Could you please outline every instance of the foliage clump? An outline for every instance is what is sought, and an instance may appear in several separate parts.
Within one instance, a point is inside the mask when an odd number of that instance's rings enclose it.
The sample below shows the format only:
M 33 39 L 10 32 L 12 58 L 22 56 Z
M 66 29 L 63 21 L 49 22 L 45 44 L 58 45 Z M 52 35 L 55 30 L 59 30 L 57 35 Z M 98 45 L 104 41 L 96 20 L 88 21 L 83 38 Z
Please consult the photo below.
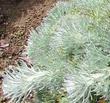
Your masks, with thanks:
M 18 103 L 25 99 L 33 89 L 36 91 L 36 98 L 39 99 L 35 102 L 42 103 L 58 103 L 56 102 L 63 103 L 96 103 L 98 98 L 104 98 L 109 103 L 110 103 L 110 44 L 110 4 L 110 0 L 71 0 L 67 2 L 60 1 L 56 4 L 54 8 L 48 13 L 48 15 L 41 24 L 41 25 L 34 30 L 31 31 L 30 36 L 28 41 L 27 54 L 31 58 L 33 66 L 31 69 L 24 64 L 24 63 L 20 66 L 15 68 L 19 68 L 10 72 L 10 70 L 7 70 L 4 76 L 3 88 L 5 96 L 12 99 L 10 100 Z M 68 93 L 63 93 L 66 91 Z

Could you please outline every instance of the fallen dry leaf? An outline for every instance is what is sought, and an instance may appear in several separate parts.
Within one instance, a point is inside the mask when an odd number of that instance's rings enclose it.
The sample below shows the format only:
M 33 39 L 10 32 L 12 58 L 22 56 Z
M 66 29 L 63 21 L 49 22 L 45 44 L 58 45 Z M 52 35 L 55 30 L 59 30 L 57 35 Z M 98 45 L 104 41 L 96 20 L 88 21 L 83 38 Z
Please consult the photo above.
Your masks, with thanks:
M 5 40 L 1 39 L 3 40 L 0 40 L 0 48 L 4 49 L 5 48 L 9 46 L 9 42 L 8 44 Z
M 98 103 L 106 103 L 106 100 L 103 98 L 99 100 Z

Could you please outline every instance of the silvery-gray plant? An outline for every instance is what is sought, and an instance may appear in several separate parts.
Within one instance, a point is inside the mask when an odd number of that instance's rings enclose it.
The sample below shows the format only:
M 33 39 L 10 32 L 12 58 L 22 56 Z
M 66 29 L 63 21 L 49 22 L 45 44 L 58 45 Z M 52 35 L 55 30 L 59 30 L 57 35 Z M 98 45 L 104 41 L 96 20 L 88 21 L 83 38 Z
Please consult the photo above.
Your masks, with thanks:
M 28 42 L 27 53 L 32 62 L 33 65 L 30 69 L 24 62 L 19 66 L 10 66 L 4 75 L 3 86 L 3 90 L 5 97 L 10 98 L 10 102 L 20 103 L 20 102 L 25 100 L 33 90 L 36 92 L 36 99 L 37 97 L 36 103 L 97 103 L 99 98 L 103 98 L 108 103 L 110 103 L 110 0 L 71 0 L 67 1 L 61 1 L 57 2 L 53 9 L 49 12 L 47 17 L 43 21 L 40 26 L 35 29 L 36 30 L 31 30 L 30 35 Z M 64 97 L 57 95 L 62 95 L 64 91 L 65 93 Z M 61 98 L 57 101 L 56 98 Z

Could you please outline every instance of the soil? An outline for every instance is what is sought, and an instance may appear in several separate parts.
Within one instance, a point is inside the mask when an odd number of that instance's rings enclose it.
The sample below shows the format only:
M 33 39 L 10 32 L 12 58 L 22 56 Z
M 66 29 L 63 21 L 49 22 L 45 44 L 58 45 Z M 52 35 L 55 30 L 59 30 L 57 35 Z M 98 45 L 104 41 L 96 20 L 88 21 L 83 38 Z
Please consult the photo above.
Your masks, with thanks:
M 28 36 L 29 36 L 29 32 L 33 26 L 34 29 L 35 28 L 40 24 L 43 19 L 47 14 L 47 13 L 54 5 L 56 1 L 57 0 L 0 0 L 0 76 L 2 73 L 3 69 L 10 65 L 15 65 L 17 60 L 21 56 L 27 42 Z M 0 89 L 0 99 L 1 97 L 2 92 Z M 1 103 L 5 102 L 4 101 L 3 98 L 0 102 Z M 1 79 L 2 79 L 1 75 L 0 78 Z M 0 84 L 2 83 L 0 80 Z

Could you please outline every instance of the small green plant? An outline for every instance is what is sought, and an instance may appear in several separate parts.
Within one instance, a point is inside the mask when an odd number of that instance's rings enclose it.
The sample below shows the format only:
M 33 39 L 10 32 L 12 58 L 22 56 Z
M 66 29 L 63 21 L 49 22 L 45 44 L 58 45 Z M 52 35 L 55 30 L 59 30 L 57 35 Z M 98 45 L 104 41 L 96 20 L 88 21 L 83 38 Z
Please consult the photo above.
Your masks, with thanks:
M 110 11 L 110 0 L 71 0 L 69 1 L 59 1 L 55 6 L 48 14 L 48 15 L 41 24 L 41 25 L 34 30 L 31 31 L 30 36 L 28 42 L 27 53 L 32 61 L 33 67 L 29 68 L 24 62 L 21 66 L 13 67 L 8 67 L 12 69 L 6 70 L 6 74 L 4 75 L 3 86 L 4 95 L 8 98 L 12 98 L 9 100 L 16 103 L 23 101 L 28 97 L 32 90 L 36 91 L 36 103 L 97 103 L 98 99 L 103 98 L 109 103 L 110 103 Z

